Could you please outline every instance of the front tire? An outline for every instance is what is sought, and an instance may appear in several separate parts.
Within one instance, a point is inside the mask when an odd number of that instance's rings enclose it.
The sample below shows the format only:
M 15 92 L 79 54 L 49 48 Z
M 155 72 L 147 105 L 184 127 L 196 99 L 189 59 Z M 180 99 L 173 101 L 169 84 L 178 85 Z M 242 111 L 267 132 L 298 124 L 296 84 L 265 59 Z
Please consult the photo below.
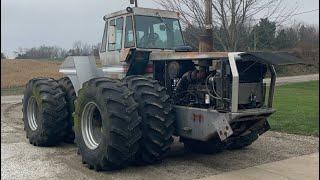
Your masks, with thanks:
M 139 165 L 142 161 L 142 164 L 147 163 L 156 163 L 162 160 L 167 154 L 170 150 L 170 146 L 173 142 L 174 124 L 174 118 L 173 109 L 170 103 L 170 98 L 167 94 L 165 88 L 160 85 L 156 80 L 142 76 L 129 76 L 122 80 L 127 84 L 127 85 L 134 93 L 134 98 L 139 104 L 139 113 L 142 118 L 143 136 L 141 143 L 141 147 L 136 160 Z
M 71 81 L 68 77 L 64 77 L 60 79 L 59 78 L 58 82 L 65 94 L 65 98 L 67 102 L 67 107 L 69 115 L 68 116 L 66 120 L 68 124 L 67 129 L 66 136 L 64 140 L 67 143 L 73 143 L 74 141 L 75 135 L 73 129 L 74 121 L 73 123 L 73 118 L 72 114 L 74 113 L 75 109 L 74 102 L 76 99 L 76 94 L 75 90 Z
M 67 123 L 65 120 L 68 115 L 67 105 L 65 99 L 64 94 L 58 83 L 54 79 L 46 78 L 39 78 L 30 80 L 27 84 L 24 92 L 23 105 L 23 118 L 26 135 L 30 143 L 36 146 L 50 146 L 55 145 L 61 142 L 65 136 L 66 133 Z
M 106 78 L 96 78 L 84 83 L 83 88 L 79 91 L 79 95 L 76 101 L 75 119 L 74 120 L 75 125 L 74 128 L 76 137 L 75 141 L 79 147 L 80 153 L 82 156 L 82 162 L 88 164 L 89 168 L 94 169 L 98 171 L 103 170 L 111 170 L 123 168 L 129 164 L 134 158 L 138 150 L 141 137 L 141 126 L 140 128 L 141 119 L 138 114 L 137 107 L 139 106 L 135 102 L 131 91 L 123 84 L 119 81 Z

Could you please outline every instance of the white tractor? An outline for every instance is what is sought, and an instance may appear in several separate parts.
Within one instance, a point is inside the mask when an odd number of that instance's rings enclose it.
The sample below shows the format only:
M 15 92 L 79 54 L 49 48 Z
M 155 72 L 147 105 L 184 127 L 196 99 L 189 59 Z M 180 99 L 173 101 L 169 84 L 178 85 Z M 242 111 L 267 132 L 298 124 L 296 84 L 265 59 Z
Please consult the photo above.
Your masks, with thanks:
M 173 136 L 178 136 L 187 149 L 197 152 L 208 153 L 215 153 L 227 149 L 237 149 L 245 147 L 252 143 L 262 134 L 270 129 L 267 118 L 276 111 L 272 107 L 276 76 L 274 65 L 295 64 L 299 60 L 284 53 L 256 52 L 194 52 L 185 44 L 179 20 L 179 13 L 175 12 L 134 7 L 104 16 L 105 26 L 100 53 L 102 68 L 97 68 L 94 57 L 80 56 L 70 56 L 61 64 L 60 72 L 65 74 L 64 78 L 57 80 L 46 78 L 36 78 L 29 81 L 24 92 L 23 105 L 24 126 L 30 143 L 36 146 L 52 146 L 62 142 L 75 142 L 78 147 L 83 162 L 90 168 L 97 170 L 111 170 L 125 167 L 133 162 L 147 164 L 160 162 L 168 153 L 173 142 Z M 271 81 L 270 86 L 266 86 L 263 80 L 270 73 Z

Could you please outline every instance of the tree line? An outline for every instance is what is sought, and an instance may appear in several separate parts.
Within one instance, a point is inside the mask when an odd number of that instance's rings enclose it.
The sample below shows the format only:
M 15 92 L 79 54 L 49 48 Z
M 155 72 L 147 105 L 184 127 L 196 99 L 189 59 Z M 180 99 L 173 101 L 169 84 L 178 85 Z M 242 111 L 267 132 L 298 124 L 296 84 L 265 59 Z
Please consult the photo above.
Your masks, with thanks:
M 261 20 L 252 28 L 242 29 L 243 31 L 242 36 L 238 38 L 237 47 L 233 51 L 248 51 L 271 50 L 280 50 L 296 48 L 308 49 L 310 50 L 319 48 L 319 29 L 310 25 L 292 25 L 291 27 L 277 28 L 276 22 L 271 21 L 267 18 Z M 88 55 L 99 56 L 100 43 L 92 45 L 79 41 L 75 41 L 71 49 L 67 50 L 56 46 L 49 46 L 43 45 L 39 47 L 27 48 L 20 48 L 15 52 L 16 56 L 16 59 L 63 59 L 70 55 L 76 55 L 80 56 L 83 55 L 87 56 Z M 187 26 L 183 31 L 186 43 L 191 46 L 195 50 L 197 50 L 199 45 L 199 34 L 203 31 L 199 27 Z M 223 38 L 223 28 L 214 27 L 214 31 L 221 35 L 218 37 L 214 36 L 214 47 L 215 51 L 226 51 L 225 47 L 218 38 Z M 1 59 L 6 59 L 5 55 L 1 52 Z
M 6 55 L 2 52 L 1 53 L 1 59 L 6 59 Z
M 286 50 L 295 48 L 310 49 L 315 49 L 319 48 L 319 30 L 316 26 L 300 24 L 287 27 L 277 28 L 276 23 L 266 18 L 260 20 L 258 24 L 257 24 L 251 28 L 242 28 L 243 33 L 238 39 L 237 43 L 237 47 L 231 48 L 235 51 L 249 51 L 272 50 Z M 197 27 L 187 26 L 183 33 L 187 44 L 193 47 L 193 49 L 197 50 L 199 45 L 199 35 L 203 30 Z M 223 35 L 225 34 L 222 29 L 218 27 L 214 27 L 214 31 L 221 35 L 219 37 L 214 36 L 214 51 L 228 51 L 229 48 L 223 45 L 219 39 L 224 37 Z
M 60 60 L 65 58 L 68 56 L 87 56 L 91 55 L 95 56 L 99 56 L 99 53 L 100 43 L 99 43 L 95 45 L 91 45 L 87 43 L 83 43 L 82 41 L 75 41 L 73 44 L 72 48 L 68 50 L 57 46 L 51 46 L 43 45 L 38 47 L 26 48 L 20 48 L 16 51 L 14 52 L 16 56 L 16 59 L 41 59 Z
M 295 16 L 301 14 L 298 7 L 290 6 L 284 0 L 265 0 L 261 1 L 255 0 L 212 0 L 212 12 L 213 16 L 212 21 L 213 27 L 214 51 L 247 51 L 270 50 L 277 50 L 297 47 L 298 45 L 311 46 L 318 46 L 319 40 L 319 29 L 312 26 L 299 24 L 284 28 L 283 24 L 291 19 Z M 180 12 L 180 16 L 184 32 L 186 42 L 195 49 L 198 50 L 199 40 L 199 35 L 206 29 L 205 18 L 205 0 L 156 0 L 163 9 Z

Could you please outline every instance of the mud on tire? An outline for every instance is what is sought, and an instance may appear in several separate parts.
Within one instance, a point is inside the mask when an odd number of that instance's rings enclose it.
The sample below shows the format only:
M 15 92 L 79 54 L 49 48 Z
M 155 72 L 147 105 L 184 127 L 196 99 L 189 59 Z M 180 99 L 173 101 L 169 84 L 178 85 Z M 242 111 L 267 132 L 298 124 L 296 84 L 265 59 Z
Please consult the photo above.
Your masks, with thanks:
M 141 143 L 141 147 L 137 156 L 136 161 L 138 164 L 151 163 L 155 163 L 161 161 L 170 150 L 170 146 L 173 142 L 174 124 L 174 115 L 172 107 L 170 103 L 170 98 L 167 94 L 165 88 L 160 85 L 156 80 L 142 76 L 129 76 L 122 80 L 127 84 L 127 85 L 134 93 L 134 98 L 139 104 L 139 113 L 142 118 L 142 129 L 143 137 Z
M 26 135 L 30 143 L 36 146 L 50 146 L 55 145 L 61 142 L 65 136 L 66 133 L 67 123 L 65 120 L 68 115 L 67 105 L 65 100 L 64 93 L 57 82 L 53 79 L 47 78 L 37 78 L 31 80 L 27 83 L 26 88 L 24 92 L 23 105 L 23 118 Z
M 119 81 L 106 78 L 96 78 L 84 83 L 75 104 L 76 105 L 74 123 L 75 124 L 74 128 L 76 137 L 75 141 L 79 148 L 80 153 L 82 156 L 82 162 L 88 164 L 90 169 L 101 170 L 111 170 L 123 168 L 129 164 L 134 158 L 138 150 L 141 137 L 141 118 L 139 117 L 137 109 L 138 105 L 133 98 L 133 93 L 124 84 Z M 87 120 L 91 119 L 91 123 Z M 89 112 L 92 112 L 91 116 Z
M 73 123 L 73 118 L 72 114 L 74 113 L 75 109 L 74 102 L 76 98 L 76 94 L 75 90 L 71 81 L 68 77 L 64 77 L 60 79 L 59 78 L 58 82 L 62 89 L 65 93 L 65 98 L 67 102 L 68 116 L 66 119 L 66 120 L 68 124 L 66 131 L 66 136 L 64 141 L 68 143 L 73 143 L 75 136 L 73 129 L 74 121 Z

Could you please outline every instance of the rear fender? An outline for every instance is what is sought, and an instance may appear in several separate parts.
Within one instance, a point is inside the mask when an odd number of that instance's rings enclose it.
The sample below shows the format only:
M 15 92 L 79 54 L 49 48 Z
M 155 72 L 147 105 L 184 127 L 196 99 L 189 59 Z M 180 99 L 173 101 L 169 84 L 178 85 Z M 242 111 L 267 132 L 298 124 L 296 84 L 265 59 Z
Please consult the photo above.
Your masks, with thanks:
M 64 74 L 68 77 L 69 77 L 75 89 L 77 95 L 78 95 L 78 91 L 82 88 L 83 83 L 90 80 L 91 79 L 99 77 L 104 77 L 104 74 L 102 70 L 97 68 L 96 65 L 95 58 L 92 56 L 70 56 L 65 59 L 65 60 L 60 67 L 59 72 Z

